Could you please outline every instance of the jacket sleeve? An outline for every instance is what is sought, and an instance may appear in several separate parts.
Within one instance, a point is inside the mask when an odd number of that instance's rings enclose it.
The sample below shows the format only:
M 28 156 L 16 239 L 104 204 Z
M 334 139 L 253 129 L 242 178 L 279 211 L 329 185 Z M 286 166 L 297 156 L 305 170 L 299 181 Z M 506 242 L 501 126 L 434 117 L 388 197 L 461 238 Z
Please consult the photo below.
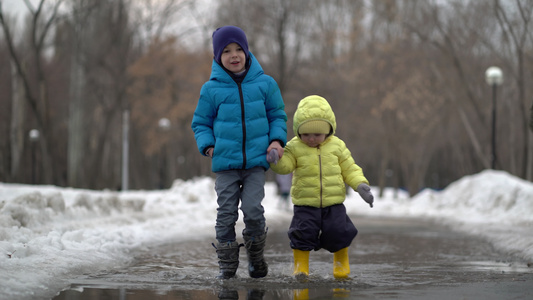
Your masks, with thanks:
M 290 143 L 285 147 L 283 155 L 279 161 L 278 160 L 277 164 L 271 163 L 270 164 L 271 169 L 275 172 L 279 174 L 289 174 L 295 170 L 296 166 L 296 161 L 295 156 L 291 147 Z
M 349 150 L 343 141 L 339 139 L 339 143 L 340 147 L 339 148 L 340 152 L 339 161 L 343 178 L 346 183 L 355 190 L 356 190 L 358 186 L 362 183 L 370 184 L 364 175 L 362 168 L 357 165 L 354 160 Z
M 194 133 L 197 144 L 198 149 L 201 154 L 205 156 L 206 155 L 205 150 L 209 147 L 213 147 L 215 144 L 215 139 L 213 129 L 213 124 L 214 118 L 216 114 L 216 109 L 214 104 L 209 95 L 208 90 L 204 84 L 201 90 L 199 100 L 195 111 L 193 117 L 191 126 Z
M 287 142 L 287 128 L 286 124 L 287 120 L 287 116 L 284 110 L 285 108 L 281 93 L 277 84 L 273 78 L 270 85 L 270 90 L 265 103 L 269 125 L 269 143 L 275 140 L 279 140 L 283 148 Z

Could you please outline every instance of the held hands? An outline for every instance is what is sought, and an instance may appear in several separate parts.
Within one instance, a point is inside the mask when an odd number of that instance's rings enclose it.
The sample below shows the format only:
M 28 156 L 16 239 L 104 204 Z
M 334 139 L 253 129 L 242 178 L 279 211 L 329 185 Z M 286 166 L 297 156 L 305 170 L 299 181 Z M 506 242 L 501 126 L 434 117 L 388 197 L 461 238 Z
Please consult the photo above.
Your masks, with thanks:
M 371 207 L 373 207 L 373 204 L 374 198 L 370 190 L 370 188 L 367 184 L 361 183 L 357 188 L 357 190 L 356 190 L 366 203 L 367 202 L 370 206 Z
M 267 162 L 277 164 L 277 162 L 281 157 L 283 154 L 283 149 L 278 141 L 273 141 L 269 146 L 267 150 Z
M 274 149 L 267 153 L 267 162 L 277 164 L 278 159 L 279 161 L 279 156 L 277 151 L 274 147 Z

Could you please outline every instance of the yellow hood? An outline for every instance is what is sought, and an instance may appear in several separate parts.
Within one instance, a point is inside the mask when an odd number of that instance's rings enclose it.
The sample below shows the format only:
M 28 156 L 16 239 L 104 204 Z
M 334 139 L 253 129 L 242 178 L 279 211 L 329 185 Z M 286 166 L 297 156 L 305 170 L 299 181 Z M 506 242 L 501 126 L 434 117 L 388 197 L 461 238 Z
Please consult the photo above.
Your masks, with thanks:
M 294 115 L 293 120 L 293 130 L 295 135 L 298 136 L 298 128 L 303 124 L 309 121 L 316 120 L 322 120 L 328 122 L 331 126 L 333 130 L 331 134 L 334 134 L 336 130 L 336 121 L 334 113 L 331 107 L 325 98 L 315 95 L 310 96 L 306 97 L 299 102 L 298 107 Z

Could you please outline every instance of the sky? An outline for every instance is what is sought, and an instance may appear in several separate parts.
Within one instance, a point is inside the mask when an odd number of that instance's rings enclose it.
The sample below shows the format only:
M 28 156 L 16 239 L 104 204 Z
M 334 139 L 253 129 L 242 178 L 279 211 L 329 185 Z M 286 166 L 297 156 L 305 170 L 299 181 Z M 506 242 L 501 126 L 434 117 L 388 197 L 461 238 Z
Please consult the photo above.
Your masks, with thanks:
M 208 20 L 213 19 L 214 8 L 217 3 L 212 0 L 194 0 L 194 6 L 183 6 L 177 5 L 180 9 L 174 13 L 173 17 L 168 23 L 164 22 L 163 36 L 170 35 L 179 37 L 179 44 L 184 47 L 193 48 L 205 46 L 205 42 L 211 39 L 211 33 L 213 29 L 208 26 Z M 15 19 L 17 26 L 11 26 L 15 38 L 20 37 L 20 32 L 23 28 L 22 23 L 24 21 L 23 17 L 27 15 L 29 12 L 24 0 L 0 0 L 4 13 Z M 138 33 L 140 38 L 143 39 L 155 33 L 155 27 L 146 25 L 155 20 L 148 17 L 150 15 L 154 16 L 150 13 L 145 0 L 134 0 L 132 1 L 146 13 L 145 19 L 132 18 L 132 23 L 140 22 L 134 26 L 140 25 Z M 152 13 L 156 14 L 155 18 L 158 19 L 164 5 L 168 4 L 170 0 L 152 0 Z M 50 9 L 58 0 L 47 0 L 44 7 Z M 29 0 L 34 9 L 37 8 L 41 0 Z M 69 1 L 62 1 L 62 8 L 68 7 Z M 153 5 L 159 2 L 160 6 Z M 154 31 L 148 32 L 149 28 Z M 0 30 L 0 37 L 2 32 Z
M 69 286 L 69 280 L 81 275 L 127 266 L 136 250 L 170 241 L 179 242 L 197 238 L 214 239 L 214 227 L 216 215 L 216 197 L 213 178 L 205 177 L 186 181 L 176 180 L 170 189 L 153 191 L 97 191 L 37 185 L 28 185 L 0 183 L 0 299 L 35 299 L 39 297 L 50 298 Z M 383 198 L 377 197 L 379 191 L 377 187 L 371 187 L 375 197 L 374 208 L 370 208 L 355 192 L 349 193 L 345 203 L 349 214 L 354 215 L 426 218 L 451 227 L 456 230 L 486 238 L 495 248 L 530 261 L 533 259 L 533 183 L 514 177 L 503 171 L 486 170 L 480 173 L 465 177 L 451 184 L 443 191 L 425 190 L 411 199 L 405 192 L 400 192 L 395 199 L 393 190 L 386 189 Z M 263 203 L 266 212 L 267 224 L 286 222 L 292 217 L 291 211 L 279 207 L 275 184 L 267 181 Z M 242 214 L 237 225 L 242 226 Z
M 15 15 L 18 17 L 28 12 L 28 9 L 26 5 L 24 0 L 1 0 L 2 4 L 2 9 L 7 13 L 11 15 Z M 39 2 L 39 0 L 30 0 L 29 2 L 36 8 Z

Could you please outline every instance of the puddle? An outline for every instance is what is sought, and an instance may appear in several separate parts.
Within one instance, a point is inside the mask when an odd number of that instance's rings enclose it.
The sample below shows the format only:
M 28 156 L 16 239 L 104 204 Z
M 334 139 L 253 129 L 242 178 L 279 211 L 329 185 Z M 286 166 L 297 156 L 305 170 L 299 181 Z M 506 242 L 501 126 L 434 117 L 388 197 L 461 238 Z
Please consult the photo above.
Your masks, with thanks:
M 178 244 L 159 245 L 138 253 L 136 261 L 127 268 L 106 273 L 88 275 L 73 279 L 70 286 L 53 300 L 148 299 L 203 299 L 258 299 L 295 300 L 340 298 L 345 299 L 473 299 L 521 299 L 522 295 L 533 292 L 533 268 L 528 268 L 526 263 L 497 251 L 485 241 L 461 234 L 428 222 L 417 220 L 366 220 L 359 217 L 357 226 L 360 233 L 349 250 L 350 256 L 351 280 L 337 282 L 332 275 L 332 254 L 323 250 L 310 253 L 310 280 L 305 283 L 297 282 L 292 275 L 292 254 L 285 230 L 272 228 L 269 232 L 265 254 L 269 267 L 269 274 L 266 278 L 256 279 L 249 278 L 246 268 L 247 262 L 245 251 L 241 251 L 238 278 L 224 281 L 215 279 L 218 269 L 215 252 L 211 245 L 212 241 L 202 240 L 182 242 Z

